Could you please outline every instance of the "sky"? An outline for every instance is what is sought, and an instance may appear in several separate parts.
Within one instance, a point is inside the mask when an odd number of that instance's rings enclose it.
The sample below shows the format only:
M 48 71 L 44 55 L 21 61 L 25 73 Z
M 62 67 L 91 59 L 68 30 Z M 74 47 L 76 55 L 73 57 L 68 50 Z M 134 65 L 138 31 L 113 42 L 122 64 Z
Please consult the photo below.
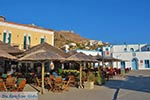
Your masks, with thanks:
M 24 24 L 34 24 L 38 26 L 55 30 L 62 30 L 73 31 L 78 34 L 79 34 L 83 37 L 94 40 L 99 40 L 104 42 L 108 42 L 111 44 L 122 44 L 126 43 L 127 44 L 146 43 L 150 43 L 150 0 L 0 0 L 0 15 L 5 16 L 7 21 L 19 23 Z

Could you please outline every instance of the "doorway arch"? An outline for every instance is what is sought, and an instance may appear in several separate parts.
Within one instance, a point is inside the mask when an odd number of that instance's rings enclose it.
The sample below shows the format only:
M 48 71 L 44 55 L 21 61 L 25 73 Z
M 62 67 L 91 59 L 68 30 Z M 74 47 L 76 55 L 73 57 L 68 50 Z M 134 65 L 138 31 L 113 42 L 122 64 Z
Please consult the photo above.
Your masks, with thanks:
M 132 70 L 137 70 L 138 68 L 138 59 L 137 58 L 133 58 L 132 61 Z

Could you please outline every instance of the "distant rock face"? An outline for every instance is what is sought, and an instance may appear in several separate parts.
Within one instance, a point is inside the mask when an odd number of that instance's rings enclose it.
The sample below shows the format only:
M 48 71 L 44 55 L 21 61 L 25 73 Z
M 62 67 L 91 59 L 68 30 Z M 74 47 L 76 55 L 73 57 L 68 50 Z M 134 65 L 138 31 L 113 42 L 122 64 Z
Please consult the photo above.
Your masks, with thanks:
M 79 43 L 83 44 L 81 43 L 89 42 L 89 39 L 84 38 L 82 37 L 78 34 L 76 34 L 71 31 L 57 31 L 55 32 L 55 36 L 54 43 L 55 41 L 55 46 L 60 48 L 66 44 L 74 43 L 78 44 Z
M 65 45 L 71 46 L 69 48 L 69 50 L 80 49 L 87 49 L 94 50 L 98 48 L 98 47 L 103 45 L 104 43 L 101 41 L 92 40 L 85 38 L 81 37 L 80 35 L 75 33 L 72 31 L 55 31 L 54 36 L 54 43 L 55 47 L 61 48 L 65 50 L 65 48 L 66 50 Z M 92 46 L 91 44 L 92 42 Z

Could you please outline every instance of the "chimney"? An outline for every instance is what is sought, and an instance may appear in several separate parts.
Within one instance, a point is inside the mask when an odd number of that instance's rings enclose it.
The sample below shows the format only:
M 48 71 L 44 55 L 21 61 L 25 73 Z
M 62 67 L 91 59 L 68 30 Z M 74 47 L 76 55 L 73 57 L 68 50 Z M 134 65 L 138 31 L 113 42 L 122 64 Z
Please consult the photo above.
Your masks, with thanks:
M 7 19 L 3 16 L 0 16 L 0 21 L 5 21 Z

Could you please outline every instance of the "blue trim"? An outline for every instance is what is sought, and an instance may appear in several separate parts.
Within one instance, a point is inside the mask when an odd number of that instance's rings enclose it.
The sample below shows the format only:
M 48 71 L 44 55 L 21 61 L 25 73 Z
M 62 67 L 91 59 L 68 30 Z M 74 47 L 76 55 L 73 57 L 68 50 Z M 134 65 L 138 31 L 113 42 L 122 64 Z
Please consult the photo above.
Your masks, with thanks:
M 150 61 L 149 60 L 145 60 L 145 68 L 150 68 Z
M 3 35 L 3 42 L 6 43 L 6 32 L 4 32 Z
M 26 49 L 26 36 L 24 36 L 24 49 Z
M 11 44 L 11 33 L 9 33 L 8 44 Z
M 133 58 L 132 63 L 132 68 L 133 70 L 137 70 L 138 68 L 138 59 L 137 58 Z

